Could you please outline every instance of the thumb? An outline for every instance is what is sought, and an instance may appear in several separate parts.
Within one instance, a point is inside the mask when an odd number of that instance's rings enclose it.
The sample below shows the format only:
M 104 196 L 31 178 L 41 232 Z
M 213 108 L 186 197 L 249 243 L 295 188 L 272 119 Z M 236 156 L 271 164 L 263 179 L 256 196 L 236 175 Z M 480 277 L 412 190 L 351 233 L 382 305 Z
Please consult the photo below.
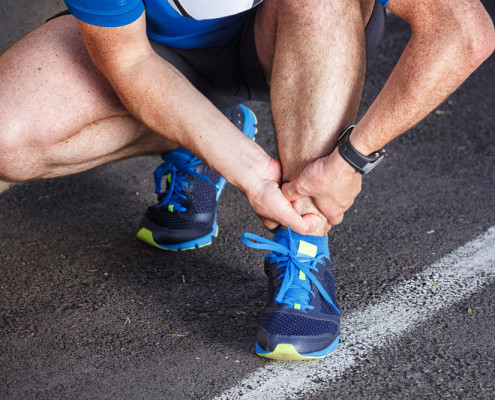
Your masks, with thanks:
M 303 197 L 307 197 L 308 195 L 299 182 L 299 178 L 296 179 L 290 182 L 284 183 L 281 188 L 283 195 L 291 202 Z
M 305 214 L 304 216 L 303 214 L 303 219 L 307 224 L 311 226 L 311 231 L 306 232 L 306 234 L 310 233 L 318 228 L 322 222 L 322 218 L 314 214 Z
M 300 234 L 304 235 L 308 234 L 316 229 L 322 222 L 320 217 L 314 214 L 306 214 L 302 216 L 298 213 L 292 208 L 287 210 L 281 214 L 279 219 L 282 225 L 286 227 L 290 227 L 292 231 L 296 232 Z

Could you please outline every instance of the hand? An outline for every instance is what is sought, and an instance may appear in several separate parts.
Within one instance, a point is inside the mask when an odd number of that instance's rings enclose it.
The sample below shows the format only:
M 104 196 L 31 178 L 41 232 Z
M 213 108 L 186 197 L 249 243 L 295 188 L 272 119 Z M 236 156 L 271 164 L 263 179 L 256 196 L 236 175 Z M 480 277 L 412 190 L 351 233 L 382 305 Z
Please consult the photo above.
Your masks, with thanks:
M 311 197 L 319 211 L 327 218 L 329 225 L 335 225 L 340 223 L 346 210 L 353 204 L 355 198 L 361 190 L 361 175 L 341 157 L 337 148 L 329 156 L 321 158 L 306 166 L 296 179 L 282 186 L 282 192 L 289 201 L 294 201 L 300 198 L 307 197 Z
M 280 188 L 281 176 L 281 167 L 279 162 L 271 158 L 268 166 L 264 169 L 262 177 L 253 184 L 244 192 L 252 208 L 261 220 L 263 224 L 268 230 L 273 231 L 281 225 L 289 227 L 294 231 L 301 234 L 307 234 L 316 228 L 321 222 L 321 218 L 313 214 L 307 214 L 303 216 L 296 212 L 291 203 L 284 196 Z

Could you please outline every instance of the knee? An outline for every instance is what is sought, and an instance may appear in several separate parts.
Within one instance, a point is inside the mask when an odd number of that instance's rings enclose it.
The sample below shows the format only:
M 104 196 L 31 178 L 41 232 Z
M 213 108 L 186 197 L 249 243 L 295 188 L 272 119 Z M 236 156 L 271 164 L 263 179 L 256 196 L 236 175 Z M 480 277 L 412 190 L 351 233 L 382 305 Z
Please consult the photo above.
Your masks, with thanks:
M 368 0 L 335 0 L 331 1 L 323 0 L 279 0 L 278 5 L 277 12 L 279 23 L 281 18 L 290 23 L 318 30 L 319 29 L 326 31 L 337 22 L 341 22 L 350 18 L 356 18 L 363 19 L 362 12 L 361 1 L 370 1 Z
M 335 0 L 331 1 L 323 0 L 279 0 L 277 2 L 280 10 L 291 11 L 298 15 L 301 18 L 311 20 L 311 19 L 320 20 L 324 15 L 328 13 L 344 12 L 349 9 L 349 4 L 351 3 L 359 4 L 359 0 Z
M 21 133 L 22 129 L 22 123 L 7 123 L 4 119 L 0 117 L 0 180 L 11 182 L 22 182 L 39 178 L 41 169 L 35 166 L 40 158 L 34 148 L 30 147 L 26 141 L 25 136 Z
M 34 164 L 32 159 L 30 157 L 29 151 L 22 149 L 5 148 L 2 146 L 0 153 L 0 180 L 10 182 L 19 183 L 37 179 L 41 177 L 39 171 Z
M 5 181 L 15 183 L 19 183 L 31 180 L 36 179 L 36 175 L 27 169 L 19 162 L 17 157 L 13 157 L 11 153 L 7 152 L 2 149 L 0 152 L 0 181 Z

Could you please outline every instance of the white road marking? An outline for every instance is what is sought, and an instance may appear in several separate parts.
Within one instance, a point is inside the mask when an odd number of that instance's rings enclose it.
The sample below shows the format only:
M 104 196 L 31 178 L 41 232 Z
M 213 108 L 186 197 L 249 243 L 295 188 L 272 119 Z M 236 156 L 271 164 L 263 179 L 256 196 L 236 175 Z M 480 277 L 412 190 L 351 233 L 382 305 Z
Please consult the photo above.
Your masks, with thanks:
M 269 362 L 266 366 L 255 371 L 237 385 L 221 395 L 217 399 L 270 399 L 305 398 L 309 394 L 328 387 L 332 380 L 342 375 L 346 370 L 365 358 L 370 351 L 383 347 L 407 333 L 416 325 L 425 321 L 440 310 L 458 302 L 477 291 L 484 285 L 495 281 L 495 225 L 484 234 L 428 267 L 417 275 L 401 283 L 382 296 L 381 301 L 343 317 L 341 333 L 341 343 L 335 355 L 321 361 L 309 362 Z

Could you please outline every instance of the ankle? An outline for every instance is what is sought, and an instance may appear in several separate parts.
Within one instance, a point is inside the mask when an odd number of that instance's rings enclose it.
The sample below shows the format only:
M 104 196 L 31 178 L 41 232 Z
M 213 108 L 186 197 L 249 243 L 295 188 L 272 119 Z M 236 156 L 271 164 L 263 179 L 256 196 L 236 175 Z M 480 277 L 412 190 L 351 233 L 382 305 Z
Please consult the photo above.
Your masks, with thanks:
M 285 228 L 279 228 L 275 234 L 273 239 L 274 241 L 287 247 L 289 247 L 289 240 L 292 239 L 298 244 L 299 241 L 303 241 L 312 244 L 318 248 L 317 254 L 324 254 L 329 258 L 329 252 L 328 235 L 302 235 L 296 232 L 290 231 Z
M 327 219 L 325 217 L 318 209 L 315 205 L 313 201 L 310 197 L 304 197 L 292 202 L 294 209 L 301 215 L 312 214 L 316 215 L 321 219 L 321 223 L 309 233 L 309 235 L 318 236 L 327 236 L 328 231 L 330 226 Z

